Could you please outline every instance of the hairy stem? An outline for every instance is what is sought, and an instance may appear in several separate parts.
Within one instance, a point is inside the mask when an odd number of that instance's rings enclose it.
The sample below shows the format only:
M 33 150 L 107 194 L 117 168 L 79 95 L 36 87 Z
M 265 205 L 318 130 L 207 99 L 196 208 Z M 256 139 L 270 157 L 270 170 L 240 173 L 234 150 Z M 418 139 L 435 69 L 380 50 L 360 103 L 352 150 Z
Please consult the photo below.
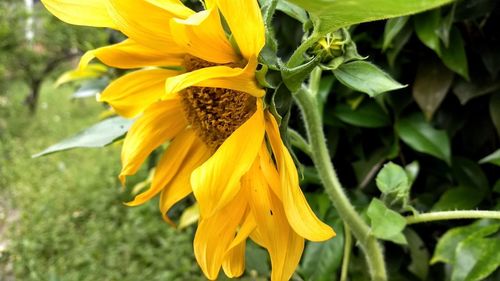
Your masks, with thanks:
M 310 146 L 304 138 L 296 131 L 290 128 L 289 127 L 287 131 L 288 133 L 289 139 L 292 146 L 296 147 L 309 156 L 311 156 L 312 155 Z
M 444 220 L 461 219 L 478 219 L 482 218 L 487 219 L 500 219 L 500 211 L 492 211 L 470 210 L 458 210 L 456 211 L 447 211 L 426 213 L 414 215 L 406 217 L 407 225 L 412 224 L 423 223 L 427 222 Z
M 370 234 L 370 228 L 355 210 L 342 188 L 330 158 L 326 144 L 326 140 L 323 131 L 323 126 L 321 117 L 319 113 L 316 99 L 307 89 L 302 87 L 294 95 L 296 101 L 303 113 L 305 125 L 307 130 L 313 161 L 324 186 L 326 192 L 340 216 L 349 227 L 353 234 L 360 244 L 366 256 L 366 260 L 369 267 L 372 280 L 377 281 L 383 281 L 387 280 L 387 276 L 384 258 L 381 247 L 376 238 Z
M 351 250 L 352 246 L 352 238 L 351 231 L 348 225 L 344 221 L 344 234 L 345 238 L 343 256 L 341 271 L 340 281 L 347 281 L 347 277 L 350 259 Z

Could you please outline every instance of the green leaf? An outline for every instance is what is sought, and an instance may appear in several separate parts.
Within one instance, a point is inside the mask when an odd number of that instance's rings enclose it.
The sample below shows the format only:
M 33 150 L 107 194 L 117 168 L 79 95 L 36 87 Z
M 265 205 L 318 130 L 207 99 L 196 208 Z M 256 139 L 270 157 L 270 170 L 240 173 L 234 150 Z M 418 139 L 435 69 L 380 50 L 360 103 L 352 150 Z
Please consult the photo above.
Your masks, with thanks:
M 100 93 L 109 84 L 109 80 L 107 79 L 100 79 L 96 80 L 92 80 L 84 82 L 78 90 L 74 93 L 73 93 L 71 97 L 77 99 L 83 98 L 94 97 Z
M 414 161 L 409 164 L 405 166 L 405 171 L 408 177 L 408 178 L 410 185 L 415 181 L 417 177 L 420 170 L 420 165 L 418 161 Z
M 247 243 L 245 254 L 245 258 L 246 264 L 245 270 L 250 273 L 251 272 L 256 272 L 260 276 L 267 276 L 270 272 L 268 261 L 268 255 L 267 251 L 263 249 L 251 241 Z
M 372 234 L 378 238 L 390 241 L 401 244 L 406 244 L 406 240 L 402 233 L 406 225 L 406 219 L 398 213 L 386 207 L 383 202 L 378 199 L 373 198 L 367 210 L 367 214 L 371 222 Z
M 446 96 L 451 86 L 453 79 L 453 72 L 449 71 L 441 62 L 436 59 L 432 60 L 424 60 L 419 65 L 412 91 L 413 96 L 418 105 L 423 112 L 427 120 L 431 120 L 433 115 Z
M 451 281 L 474 281 L 483 280 L 500 266 L 500 238 L 483 238 L 482 235 L 477 235 L 466 239 L 459 244 L 456 251 L 453 271 Z
M 483 199 L 484 195 L 476 189 L 468 187 L 457 187 L 446 190 L 444 194 L 440 198 L 436 204 L 432 207 L 432 211 L 462 210 L 472 209 L 478 205 Z
M 441 23 L 440 9 L 436 9 L 414 16 L 414 26 L 417 36 L 421 42 L 434 51 L 439 55 L 441 54 L 440 39 L 438 33 Z
M 497 231 L 500 227 L 500 222 L 494 222 L 485 220 L 481 220 L 470 225 L 461 227 L 457 227 L 447 231 L 439 240 L 436 247 L 433 257 L 430 262 L 432 264 L 439 262 L 450 263 L 451 265 L 454 261 L 457 247 L 460 242 L 470 237 L 479 236 L 486 236 Z
M 397 57 L 400 52 L 409 40 L 411 37 L 413 33 L 413 27 L 410 25 L 405 25 L 405 26 L 401 32 L 397 34 L 397 36 L 392 40 L 392 44 L 391 48 L 387 51 L 387 58 L 388 62 L 391 67 L 394 67 L 394 64 Z
M 318 64 L 319 57 L 316 57 L 308 62 L 299 66 L 292 68 L 288 68 L 284 65 L 280 65 L 283 81 L 288 88 L 293 92 L 297 91 L 301 86 L 303 81 L 308 78 L 311 72 Z
M 464 105 L 470 100 L 478 97 L 495 91 L 500 89 L 500 82 L 496 79 L 490 79 L 486 77 L 478 77 L 477 79 L 473 79 L 473 81 L 469 82 L 463 80 L 459 80 L 453 87 L 453 92 L 458 98 L 461 104 Z
M 285 0 L 279 0 L 276 9 L 281 11 L 288 15 L 289 16 L 303 23 L 306 23 L 309 19 L 305 10 L 298 6 Z
M 495 126 L 497 131 L 497 134 L 500 138 L 500 92 L 496 94 L 492 95 L 490 100 L 489 107 L 490 116 L 492 121 Z
M 41 152 L 34 155 L 31 157 L 38 157 L 60 151 L 83 147 L 103 147 L 114 142 L 116 140 L 123 136 L 128 130 L 134 121 L 133 119 L 125 119 L 121 117 L 113 117 L 96 124 L 82 131 L 76 135 L 60 142 L 47 148 Z
M 493 154 L 488 155 L 480 160 L 479 159 L 479 163 L 490 163 L 494 164 L 498 166 L 500 166 L 500 149 L 499 149 L 492 153 Z
M 436 129 L 424 120 L 423 116 L 419 114 L 413 114 L 400 120 L 395 124 L 400 137 L 404 142 L 416 151 L 434 156 L 444 161 L 449 164 L 451 164 L 451 151 L 449 138 L 445 131 Z
M 329 0 L 288 0 L 302 7 L 310 14 L 317 31 L 321 35 L 334 31 L 340 28 L 360 23 L 403 16 L 413 14 L 437 7 L 444 4 L 452 2 L 449 0 L 353 0 L 349 1 Z
M 336 116 L 341 120 L 349 124 L 356 126 L 370 128 L 377 128 L 384 127 L 390 125 L 390 120 L 386 112 L 373 100 L 363 102 L 357 109 L 353 109 L 349 106 L 345 104 L 338 104 L 334 107 L 333 111 Z
M 487 178 L 485 174 L 481 168 L 476 162 L 466 158 L 460 157 L 454 157 L 453 162 L 452 169 L 454 177 L 457 179 L 461 186 L 472 188 L 476 190 L 476 192 L 480 193 L 484 195 L 489 192 L 489 183 Z
M 405 26 L 407 24 L 409 17 L 407 16 L 403 16 L 405 17 L 400 17 L 394 18 L 387 20 L 384 31 L 384 33 L 382 51 L 385 51 L 390 45 L 393 40 L 401 31 Z
M 398 192 L 402 191 L 406 192 L 409 188 L 409 182 L 408 177 L 404 169 L 400 166 L 391 162 L 387 163 L 384 166 L 378 174 L 376 178 L 376 184 L 378 188 L 382 193 L 386 194 Z
M 438 34 L 442 41 L 446 49 L 447 47 L 448 49 L 450 42 L 449 38 L 450 36 L 450 32 L 453 22 L 455 14 L 456 2 L 454 2 L 451 9 L 446 16 L 442 18 L 440 27 L 438 31 Z
M 426 280 L 428 275 L 429 267 L 429 253 L 423 240 L 419 236 L 416 232 L 409 228 L 406 228 L 404 232 L 406 239 L 408 242 L 408 246 L 410 253 L 411 259 L 411 263 L 408 267 L 408 270 L 420 278 L 420 280 Z
M 330 239 L 324 242 L 308 242 L 305 248 L 299 271 L 305 280 L 326 281 L 335 281 L 342 261 L 344 240 L 344 235 L 343 224 L 341 220 L 338 219 L 333 223 L 333 227 L 338 235 L 334 239 Z
M 468 64 L 463 39 L 457 27 L 453 27 L 451 31 L 450 38 L 450 43 L 448 48 L 441 48 L 442 53 L 441 57 L 443 62 L 447 67 L 455 72 L 460 75 L 467 80 L 469 80 Z
M 341 83 L 350 88 L 367 94 L 372 97 L 382 93 L 407 87 L 399 83 L 393 79 L 386 73 L 374 65 L 364 61 L 355 61 L 349 63 L 343 64 L 335 70 L 333 72 L 335 76 Z

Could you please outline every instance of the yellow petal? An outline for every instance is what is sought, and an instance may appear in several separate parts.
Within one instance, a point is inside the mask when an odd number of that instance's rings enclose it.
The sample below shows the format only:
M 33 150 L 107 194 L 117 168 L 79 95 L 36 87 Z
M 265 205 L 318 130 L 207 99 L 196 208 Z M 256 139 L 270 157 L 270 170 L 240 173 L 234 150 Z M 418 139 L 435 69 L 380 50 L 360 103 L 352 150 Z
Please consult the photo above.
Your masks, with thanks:
M 255 69 L 257 62 L 254 57 L 247 65 L 244 69 L 238 68 L 233 68 L 226 66 L 217 66 L 204 68 L 167 79 L 166 86 L 167 93 L 179 92 L 184 89 L 193 86 L 219 88 L 224 88 L 244 92 L 252 95 L 256 97 L 264 97 L 265 91 L 257 85 L 255 78 Z
M 150 153 L 160 145 L 171 139 L 187 126 L 187 122 L 184 117 L 182 106 L 178 99 L 171 99 L 155 103 L 147 108 L 143 115 L 137 119 L 131 127 L 126 136 L 122 148 L 121 156 L 122 164 L 122 170 L 120 174 L 120 179 L 124 185 L 126 176 L 134 174 Z
M 246 217 L 243 222 L 238 231 L 238 233 L 228 248 L 228 251 L 240 244 L 245 242 L 247 238 L 254 230 L 257 225 L 254 216 L 250 212 L 246 214 Z
M 161 191 L 159 206 L 160 204 L 160 210 L 165 221 L 173 224 L 167 214 L 170 208 L 192 192 L 190 181 L 190 177 L 193 170 L 207 160 L 211 153 L 207 148 L 202 141 L 196 138 L 182 165 L 175 176 L 165 188 Z
M 125 75 L 112 82 L 101 94 L 98 99 L 100 102 L 106 102 L 112 106 L 117 113 L 127 118 L 134 117 L 143 112 L 148 106 L 157 101 L 163 96 L 165 96 L 164 84 L 167 78 L 180 73 L 175 71 L 162 69 L 149 69 L 147 70 L 139 70 Z
M 245 252 L 246 244 L 243 242 L 237 245 L 233 248 L 227 253 L 222 265 L 225 273 L 229 278 L 235 278 L 240 276 L 244 273 L 245 267 Z
M 136 196 L 133 201 L 126 204 L 129 206 L 137 206 L 149 200 L 161 191 L 164 187 L 168 185 L 172 179 L 177 173 L 179 169 L 184 163 L 189 152 L 197 137 L 191 129 L 186 129 L 177 136 L 175 138 L 169 146 L 158 163 L 156 169 L 150 189 Z
M 109 16 L 107 6 L 106 4 L 107 0 L 84 0 L 86 1 L 78 0 L 42 0 L 42 2 L 47 9 L 54 15 L 61 20 L 68 23 L 78 25 L 98 27 L 102 27 L 117 28 L 111 17 Z
M 256 158 L 264 138 L 264 126 L 263 111 L 261 102 L 259 100 L 256 112 L 231 135 L 217 150 L 212 157 L 192 173 L 191 182 L 194 194 L 199 203 L 202 216 L 209 217 L 229 203 L 239 191 L 240 183 L 240 179 L 248 170 Z
M 114 20 L 120 31 L 136 42 L 149 48 L 161 51 L 169 50 L 175 43 L 172 38 L 168 24 L 169 20 L 175 15 L 155 5 L 142 1 L 108 0 L 109 4 L 108 10 L 110 15 Z
M 257 57 L 265 44 L 265 30 L 260 8 L 259 9 L 258 1 L 252 0 L 219 0 L 218 3 L 219 8 L 228 24 L 241 52 L 244 57 L 248 59 L 254 56 Z
M 216 279 L 227 253 L 228 247 L 235 236 L 237 228 L 244 216 L 247 205 L 243 197 L 239 195 L 232 202 L 211 217 L 204 217 L 203 210 L 201 213 L 201 218 L 196 233 L 194 241 L 194 248 L 195 256 L 202 270 L 207 278 L 211 280 Z
M 233 62 L 237 62 L 239 59 L 226 37 L 225 33 L 223 29 L 219 15 L 218 10 L 215 8 L 199 12 L 184 20 L 175 18 L 170 21 L 171 34 L 175 34 L 174 39 L 178 45 L 183 47 L 187 53 L 207 61 L 221 64 Z
M 296 168 L 292 158 L 288 150 L 284 145 L 279 134 L 278 126 L 273 116 L 269 112 L 266 115 L 266 132 L 269 138 L 273 152 L 276 158 L 281 181 L 282 195 L 282 199 L 287 217 L 292 227 L 298 234 L 307 239 L 313 241 L 324 241 L 334 236 L 335 234 L 331 227 L 322 222 L 317 217 L 311 209 L 304 196 L 299 186 L 298 176 Z
M 181 1 L 177 0 L 144 0 L 147 2 L 158 7 L 163 9 L 178 18 L 186 18 L 192 15 L 194 12 L 183 4 Z
M 93 58 L 97 57 L 100 61 L 109 66 L 125 69 L 130 69 L 151 66 L 181 66 L 184 60 L 184 51 L 181 49 L 174 46 L 165 51 L 161 51 L 149 48 L 143 45 L 137 43 L 130 39 L 128 39 L 116 44 L 95 49 L 85 53 L 80 62 L 79 68 L 84 68 Z
M 108 68 L 101 64 L 88 64 L 85 68 L 81 68 L 70 70 L 65 72 L 59 77 L 55 83 L 54 82 L 56 88 L 63 84 L 74 81 L 83 80 L 100 77 L 104 75 L 107 72 Z
M 271 188 L 274 193 L 278 198 L 280 200 L 282 200 L 281 191 L 281 185 L 279 175 L 274 163 L 271 158 L 270 153 L 265 143 L 264 142 L 261 149 L 259 152 L 260 166 L 267 183 Z
M 304 243 L 304 239 L 297 234 L 290 226 L 286 217 L 282 204 L 276 196 L 271 191 L 258 165 L 257 161 L 243 180 L 242 188 L 247 191 L 250 209 L 252 214 L 257 222 L 258 238 L 263 245 L 268 251 L 271 259 L 272 268 L 271 281 L 285 281 L 290 279 L 294 272 L 299 262 L 303 251 Z

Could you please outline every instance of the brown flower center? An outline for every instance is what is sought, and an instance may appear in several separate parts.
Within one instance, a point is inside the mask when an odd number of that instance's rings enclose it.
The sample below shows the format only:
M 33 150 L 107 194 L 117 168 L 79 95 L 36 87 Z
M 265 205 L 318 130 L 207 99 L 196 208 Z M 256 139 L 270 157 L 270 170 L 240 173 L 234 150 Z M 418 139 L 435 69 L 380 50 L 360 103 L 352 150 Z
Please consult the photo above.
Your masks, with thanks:
M 202 140 L 211 148 L 215 150 L 239 127 L 252 116 L 256 109 L 256 98 L 244 92 L 220 88 L 196 87 L 189 87 L 181 93 L 181 99 L 188 122 Z M 216 65 L 190 56 L 185 58 L 185 66 L 188 71 L 192 71 L 198 69 Z

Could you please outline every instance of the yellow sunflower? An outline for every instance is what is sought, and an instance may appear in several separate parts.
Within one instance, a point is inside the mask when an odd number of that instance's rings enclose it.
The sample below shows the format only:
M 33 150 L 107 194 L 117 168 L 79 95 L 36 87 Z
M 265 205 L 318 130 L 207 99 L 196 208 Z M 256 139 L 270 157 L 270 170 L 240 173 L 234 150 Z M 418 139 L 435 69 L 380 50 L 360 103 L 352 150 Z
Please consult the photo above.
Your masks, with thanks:
M 272 280 L 288 280 L 294 272 L 303 251 L 304 240 L 323 241 L 336 235 L 332 229 L 317 218 L 309 206 L 299 186 L 297 171 L 289 152 L 282 142 L 275 119 L 265 108 L 263 98 L 265 91 L 256 83 L 255 74 L 258 55 L 265 43 L 265 32 L 261 14 L 257 0 L 205 0 L 205 10 L 195 12 L 176 0 L 42 0 L 46 7 L 61 20 L 74 24 L 118 29 L 129 38 L 121 43 L 89 51 L 82 57 L 81 65 L 85 65 L 95 57 L 110 66 L 128 69 L 148 67 L 125 75 L 111 83 L 103 92 L 98 100 L 109 103 L 122 117 L 138 117 L 127 134 L 122 149 L 122 167 L 120 178 L 124 184 L 126 176 L 134 174 L 151 152 L 164 143 L 171 142 L 158 163 L 150 188 L 137 196 L 129 205 L 140 205 L 160 193 L 160 210 L 167 221 L 168 209 L 193 192 L 200 208 L 200 218 L 194 241 L 195 256 L 206 277 L 212 280 L 217 278 L 221 267 L 229 277 L 240 276 L 244 270 L 245 241 L 248 237 L 269 251 L 272 267 Z M 182 67 L 182 71 L 159 68 L 172 66 Z

